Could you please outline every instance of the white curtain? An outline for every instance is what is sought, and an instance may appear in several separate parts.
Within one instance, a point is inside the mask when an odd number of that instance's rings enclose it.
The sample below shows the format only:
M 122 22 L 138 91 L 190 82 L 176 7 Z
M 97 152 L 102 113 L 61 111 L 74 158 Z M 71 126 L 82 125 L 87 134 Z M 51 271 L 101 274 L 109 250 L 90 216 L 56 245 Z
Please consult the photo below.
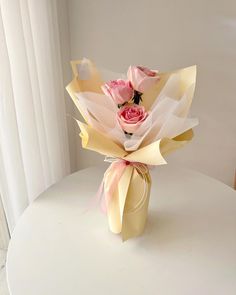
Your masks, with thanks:
M 11 232 L 18 218 L 26 207 L 32 201 L 44 190 L 70 172 L 68 141 L 62 69 L 60 53 L 60 46 L 57 9 L 57 0 L 0 0 L 0 174 L 1 180 L 0 184 L 1 194 L 10 230 Z

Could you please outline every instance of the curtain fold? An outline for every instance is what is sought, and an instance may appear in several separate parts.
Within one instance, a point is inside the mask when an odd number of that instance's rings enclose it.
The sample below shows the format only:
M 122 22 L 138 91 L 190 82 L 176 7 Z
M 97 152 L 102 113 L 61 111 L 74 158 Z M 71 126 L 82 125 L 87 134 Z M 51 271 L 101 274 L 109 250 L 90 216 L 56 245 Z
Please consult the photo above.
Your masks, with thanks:
M 0 185 L 1 193 L 10 231 L 14 228 L 16 222 L 23 211 L 41 192 L 70 172 L 70 165 L 63 80 L 57 10 L 57 0 L 43 0 L 38 1 L 16 0 L 0 0 L 0 127 L 0 173 L 1 181 Z

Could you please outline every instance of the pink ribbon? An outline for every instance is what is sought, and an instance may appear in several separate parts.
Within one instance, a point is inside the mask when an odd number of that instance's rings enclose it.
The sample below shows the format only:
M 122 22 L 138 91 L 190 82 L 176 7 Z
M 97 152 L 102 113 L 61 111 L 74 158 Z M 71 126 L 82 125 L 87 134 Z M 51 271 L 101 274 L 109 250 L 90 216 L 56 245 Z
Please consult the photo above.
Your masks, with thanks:
M 146 174 L 148 172 L 148 168 L 146 164 L 141 163 L 137 162 L 130 162 L 123 159 L 115 158 L 108 158 L 108 156 L 105 160 L 106 162 L 110 162 L 111 164 L 110 166 L 105 173 L 104 177 L 101 184 L 96 196 L 96 200 L 100 201 L 102 211 L 105 213 L 107 212 L 107 204 L 111 199 L 114 193 L 123 174 L 126 167 L 128 166 L 132 166 L 138 170 L 142 175 Z M 104 184 L 106 175 L 112 171 L 116 171 L 112 175 L 111 182 L 110 180 L 110 185 L 106 187 L 106 191 L 104 188 Z

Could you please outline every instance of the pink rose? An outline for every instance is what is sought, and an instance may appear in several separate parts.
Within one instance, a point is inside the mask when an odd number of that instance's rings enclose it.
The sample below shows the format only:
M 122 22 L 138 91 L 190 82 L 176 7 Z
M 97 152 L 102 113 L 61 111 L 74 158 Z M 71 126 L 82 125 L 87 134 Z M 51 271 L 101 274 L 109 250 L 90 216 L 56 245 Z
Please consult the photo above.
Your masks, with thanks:
M 118 111 L 117 116 L 118 121 L 123 130 L 127 132 L 128 133 L 134 133 L 137 129 L 144 121 L 147 118 L 148 114 L 143 106 L 140 106 L 135 104 L 133 105 L 128 105 L 123 107 Z
M 121 80 L 123 79 L 119 79 L 117 80 L 113 80 L 106 83 L 102 86 L 102 89 L 105 95 L 112 97 L 116 104 L 122 104 L 128 101 L 133 98 L 134 93 L 134 89 L 133 89 L 131 84 L 129 81 Z
M 127 76 L 133 87 L 136 91 L 143 93 L 151 87 L 160 80 L 160 77 L 157 75 L 158 71 L 154 71 L 149 69 L 145 67 L 139 66 L 130 66 L 128 70 Z

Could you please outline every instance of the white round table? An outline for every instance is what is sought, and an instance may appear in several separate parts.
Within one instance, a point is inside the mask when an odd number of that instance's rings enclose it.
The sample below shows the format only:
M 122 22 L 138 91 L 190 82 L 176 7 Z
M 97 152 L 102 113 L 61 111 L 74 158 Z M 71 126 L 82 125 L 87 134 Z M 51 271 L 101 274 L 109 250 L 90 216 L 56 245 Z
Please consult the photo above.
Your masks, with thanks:
M 236 295 L 236 193 L 229 187 L 213 179 L 196 172 L 167 165 L 158 167 L 152 172 L 153 183 L 151 197 L 148 222 L 144 234 L 140 237 L 123 242 L 120 237 L 109 232 L 106 217 L 97 209 L 84 213 L 84 209 L 88 206 L 89 198 L 93 197 L 101 181 L 105 166 L 80 171 L 67 177 L 41 195 L 25 212 L 16 227 L 9 246 L 7 261 L 7 273 L 9 288 L 12 295 L 151 295 Z

